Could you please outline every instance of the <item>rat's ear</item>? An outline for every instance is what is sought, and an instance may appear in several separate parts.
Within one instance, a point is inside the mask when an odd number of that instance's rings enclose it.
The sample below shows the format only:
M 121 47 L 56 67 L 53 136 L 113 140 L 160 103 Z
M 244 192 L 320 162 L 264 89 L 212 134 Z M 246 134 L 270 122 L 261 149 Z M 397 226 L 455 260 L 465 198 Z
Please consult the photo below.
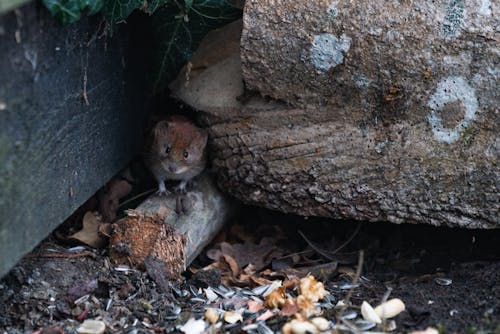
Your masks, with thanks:
M 164 135 L 167 133 L 168 129 L 169 126 L 167 121 L 166 120 L 162 120 L 156 124 L 153 130 L 154 136 L 156 137 Z

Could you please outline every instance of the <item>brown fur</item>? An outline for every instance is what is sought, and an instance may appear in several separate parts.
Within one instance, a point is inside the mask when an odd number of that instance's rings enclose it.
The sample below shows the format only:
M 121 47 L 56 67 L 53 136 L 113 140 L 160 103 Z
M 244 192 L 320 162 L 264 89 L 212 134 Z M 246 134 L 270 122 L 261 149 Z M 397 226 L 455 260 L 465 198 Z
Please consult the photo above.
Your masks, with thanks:
M 182 116 L 174 115 L 163 121 L 158 122 L 153 129 L 147 154 L 145 161 L 159 182 L 160 192 L 164 192 L 164 187 L 160 186 L 165 180 L 182 180 L 181 187 L 185 186 L 185 182 L 190 180 L 197 175 L 204 169 L 206 161 L 206 153 L 207 135 L 206 131 L 197 127 L 188 119 Z M 170 147 L 170 152 L 166 153 L 167 147 Z

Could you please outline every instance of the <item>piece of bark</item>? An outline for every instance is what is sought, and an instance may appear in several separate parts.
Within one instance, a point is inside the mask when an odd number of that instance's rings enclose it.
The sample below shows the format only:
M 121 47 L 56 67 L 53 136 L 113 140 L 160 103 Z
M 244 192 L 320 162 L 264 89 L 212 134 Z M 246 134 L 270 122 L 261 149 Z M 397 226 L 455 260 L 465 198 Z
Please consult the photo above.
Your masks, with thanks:
M 496 228 L 500 226 L 499 220 L 498 166 L 495 162 L 495 142 L 490 133 L 485 131 L 476 133 L 473 141 L 450 150 L 447 143 L 430 144 L 428 130 L 425 125 L 400 122 L 383 126 L 362 128 L 346 119 L 316 110 L 292 109 L 284 105 L 268 110 L 253 109 L 251 104 L 245 109 L 226 119 L 207 117 L 215 168 L 218 172 L 220 186 L 234 196 L 249 204 L 307 216 L 318 216 L 373 221 L 389 221 L 394 223 L 415 222 L 466 228 Z
M 491 103 L 491 77 L 485 77 L 484 108 L 473 119 L 467 110 L 475 104 L 471 90 L 461 89 L 468 85 L 463 79 L 446 79 L 433 91 L 434 79 L 425 80 L 425 73 L 420 87 L 414 91 L 394 86 L 384 87 L 383 80 L 368 85 L 377 92 L 378 100 L 370 100 L 360 87 L 356 88 L 333 103 L 312 108 L 293 108 L 288 104 L 270 101 L 254 96 L 240 106 L 224 109 L 206 99 L 203 106 L 204 120 L 209 127 L 211 155 L 221 189 L 249 204 L 307 216 L 318 216 L 373 221 L 408 222 L 470 228 L 500 228 L 500 201 L 498 187 L 499 174 L 498 115 Z M 197 87 L 196 94 L 211 95 L 210 67 L 204 71 L 206 84 Z M 239 80 L 237 67 L 218 68 L 218 78 L 233 72 L 232 82 Z M 415 95 L 426 89 L 432 104 L 423 106 Z M 286 48 L 279 51 L 272 45 L 257 45 L 264 52 L 286 53 Z M 304 94 L 297 86 L 289 86 L 290 94 Z M 439 114 L 436 107 L 439 103 L 446 105 Z M 225 90 L 224 82 L 220 80 L 218 89 Z M 238 100 L 237 92 L 227 99 Z M 271 84 L 276 77 L 269 75 L 267 79 Z M 460 87 L 459 92 L 447 89 Z M 375 70 L 386 73 L 382 67 Z M 309 79 L 305 73 L 303 82 Z
M 150 263 L 162 263 L 168 272 L 168 279 L 179 279 L 180 275 L 216 234 L 228 219 L 235 205 L 220 193 L 208 174 L 204 173 L 195 179 L 196 185 L 192 190 L 183 195 L 172 194 L 167 196 L 154 195 L 148 198 L 135 209 L 128 212 L 128 216 L 115 223 L 114 232 L 110 241 L 110 255 L 115 263 L 133 265 L 144 269 L 146 260 Z M 185 212 L 176 213 L 178 203 L 177 196 L 183 196 L 182 204 Z

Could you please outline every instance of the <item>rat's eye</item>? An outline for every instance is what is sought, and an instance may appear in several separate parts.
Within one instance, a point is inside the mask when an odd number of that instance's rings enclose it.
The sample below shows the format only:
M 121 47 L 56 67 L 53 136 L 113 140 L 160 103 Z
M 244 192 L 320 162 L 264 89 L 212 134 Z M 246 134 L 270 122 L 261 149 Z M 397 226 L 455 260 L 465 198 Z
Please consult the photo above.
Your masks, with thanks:
M 165 150 L 165 153 L 168 155 L 170 153 L 171 149 L 170 145 L 169 147 L 168 145 Z
M 183 154 L 184 158 L 187 159 L 189 155 L 188 151 L 185 150 Z

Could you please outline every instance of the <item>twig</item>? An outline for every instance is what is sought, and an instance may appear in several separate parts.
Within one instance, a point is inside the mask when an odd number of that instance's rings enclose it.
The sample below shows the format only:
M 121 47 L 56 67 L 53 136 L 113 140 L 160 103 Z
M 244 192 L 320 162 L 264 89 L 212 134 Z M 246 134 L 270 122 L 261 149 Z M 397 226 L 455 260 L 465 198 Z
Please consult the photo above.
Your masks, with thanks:
M 89 257 L 96 258 L 96 254 L 90 251 L 81 251 L 83 252 L 75 253 L 62 253 L 64 252 L 56 253 L 48 253 L 30 254 L 26 255 L 26 257 L 31 258 L 70 258 Z
M 388 287 L 386 292 L 382 298 L 380 305 L 386 302 L 391 293 L 393 289 L 390 287 Z M 386 322 L 387 319 L 384 316 L 382 319 L 382 327 L 385 331 L 387 323 Z
M 118 208 L 122 208 L 124 206 L 137 199 L 150 194 L 154 192 L 157 189 L 150 189 L 131 198 L 121 203 L 120 203 Z
M 356 228 L 349 238 L 342 244 L 334 250 L 331 254 L 332 255 L 336 254 L 338 252 L 346 246 L 352 241 L 359 231 L 361 226 L 362 222 L 359 222 Z
M 340 311 L 337 316 L 338 317 L 337 321 L 341 321 L 342 316 L 347 308 L 352 295 L 358 281 L 361 275 L 362 268 L 364 260 L 364 252 L 365 251 L 361 250 L 359 251 L 357 269 L 354 277 L 352 282 L 352 286 L 344 299 L 344 304 L 340 310 Z
M 319 254 L 331 261 L 332 261 L 336 260 L 333 258 L 328 254 L 324 251 L 318 247 L 305 236 L 302 231 L 298 230 L 298 232 L 302 237 L 308 244 L 311 248 Z
M 283 257 L 276 258 L 276 260 L 280 260 L 292 257 L 296 255 L 301 255 L 313 252 L 313 250 L 303 250 L 305 251 L 296 252 L 282 256 Z
M 323 250 L 318 247 L 305 236 L 302 231 L 299 230 L 298 233 L 301 235 L 311 248 L 318 253 L 324 257 L 331 261 L 335 261 L 336 260 L 333 256 L 346 246 L 348 244 L 352 241 L 359 231 L 362 223 L 360 222 L 357 226 L 356 228 L 349 238 L 342 244 L 334 250 L 332 252 L 328 252 Z

